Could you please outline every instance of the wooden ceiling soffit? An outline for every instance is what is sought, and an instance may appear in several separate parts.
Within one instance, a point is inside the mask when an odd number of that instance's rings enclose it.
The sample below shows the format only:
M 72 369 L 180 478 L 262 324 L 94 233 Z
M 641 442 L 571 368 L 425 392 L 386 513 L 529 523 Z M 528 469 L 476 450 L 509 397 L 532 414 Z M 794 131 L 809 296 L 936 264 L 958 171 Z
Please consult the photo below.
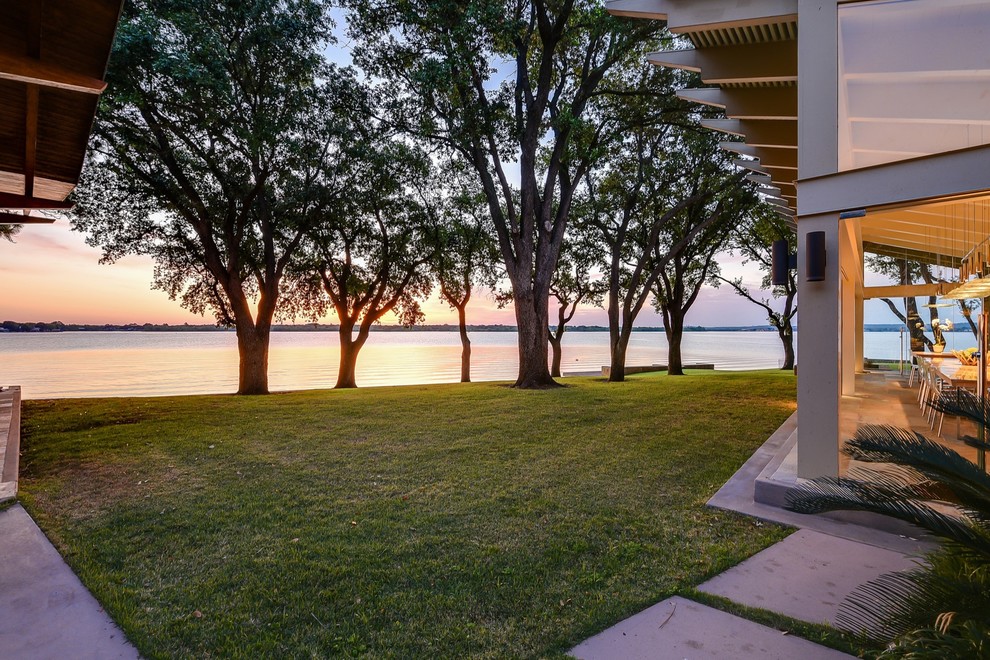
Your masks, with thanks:
M 780 87 L 727 89 L 711 88 L 682 89 L 675 94 L 680 98 L 687 101 L 723 108 L 727 118 L 745 120 L 797 120 L 797 86 Z
M 6 212 L 0 212 L 0 225 L 42 224 L 51 224 L 55 222 L 55 218 L 51 218 L 36 216 L 22 215 Z
M 895 246 L 922 251 L 928 251 L 938 254 L 960 258 L 967 254 L 972 248 L 972 243 L 956 240 L 931 240 L 908 231 L 889 231 L 863 231 L 863 241 L 872 243 Z
M 30 84 L 89 94 L 101 94 L 107 86 L 104 81 L 82 75 L 62 67 L 26 56 L 13 54 L 0 49 L 0 79 L 5 79 Z
M 764 173 L 769 174 L 774 181 L 791 185 L 795 185 L 796 175 L 796 171 L 790 168 L 780 168 L 769 166 L 763 166 Z
M 700 49 L 689 49 L 649 53 L 646 59 L 654 65 L 683 69 L 700 73 L 702 81 L 707 84 L 797 82 L 797 41 L 782 41 Z
M 613 0 L 605 4 L 607 11 L 613 15 L 667 21 L 670 32 L 690 32 L 705 29 L 709 30 L 797 20 L 797 0 L 764 0 L 760 2 L 741 2 L 729 3 L 722 0 Z
M 760 120 L 744 121 L 732 119 L 710 119 L 701 121 L 702 126 L 710 129 L 744 137 L 746 144 L 756 147 L 765 147 L 797 150 L 797 122 L 784 120 Z
M 0 209 L 29 210 L 69 210 L 73 208 L 74 204 L 70 202 L 58 201 L 8 193 L 0 192 Z
M 773 186 L 780 188 L 784 196 L 796 196 L 796 187 L 793 182 L 779 181 L 773 178 Z
M 953 256 L 933 253 L 929 251 L 912 249 L 864 241 L 862 251 L 894 258 L 901 258 L 933 265 L 941 265 L 950 268 L 958 268 L 961 263 L 961 259 Z

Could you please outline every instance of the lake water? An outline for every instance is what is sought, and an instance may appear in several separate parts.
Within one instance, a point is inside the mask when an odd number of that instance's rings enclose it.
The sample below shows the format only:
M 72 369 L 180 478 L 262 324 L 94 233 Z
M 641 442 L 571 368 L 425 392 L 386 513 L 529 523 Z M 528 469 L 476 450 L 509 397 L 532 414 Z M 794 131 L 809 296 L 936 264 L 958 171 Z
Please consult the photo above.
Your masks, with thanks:
M 69 332 L 61 333 L 0 333 L 0 385 L 21 385 L 24 398 L 143 396 L 234 392 L 237 384 L 237 352 L 234 332 Z M 358 359 L 357 385 L 371 386 L 458 382 L 460 374 L 460 346 L 457 332 L 373 332 Z M 274 332 L 270 355 L 270 388 L 274 391 L 327 388 L 335 383 L 338 358 L 337 338 L 334 332 Z M 708 362 L 723 370 L 777 368 L 783 355 L 775 332 L 687 332 L 683 340 L 684 362 Z M 472 332 L 472 380 L 514 380 L 517 371 L 516 336 L 510 332 Z M 562 365 L 563 373 L 597 371 L 608 362 L 608 334 L 601 332 L 572 332 L 565 335 Z M 666 341 L 662 332 L 640 332 L 632 335 L 627 365 L 666 363 Z M 899 333 L 866 332 L 866 356 L 874 358 L 899 358 Z M 972 336 L 949 332 L 950 347 L 957 340 L 961 348 Z

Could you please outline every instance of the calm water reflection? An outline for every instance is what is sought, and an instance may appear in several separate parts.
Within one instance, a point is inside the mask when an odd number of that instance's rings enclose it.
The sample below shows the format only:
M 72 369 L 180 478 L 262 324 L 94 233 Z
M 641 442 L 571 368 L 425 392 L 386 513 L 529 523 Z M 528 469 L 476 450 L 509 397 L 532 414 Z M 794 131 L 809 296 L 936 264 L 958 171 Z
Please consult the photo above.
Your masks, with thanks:
M 236 341 L 233 332 L 150 333 L 146 332 L 71 332 L 63 333 L 0 333 L 0 384 L 21 384 L 25 398 L 120 396 L 142 396 L 228 392 L 236 391 L 237 371 Z M 359 386 L 457 382 L 460 374 L 460 344 L 455 332 L 373 332 L 358 361 L 357 378 Z M 335 333 L 324 332 L 273 332 L 270 359 L 270 388 L 276 391 L 333 387 L 338 357 Z M 774 368 L 780 365 L 781 351 L 775 332 L 694 332 L 685 334 L 684 357 L 686 362 L 714 362 L 718 369 Z M 514 379 L 517 366 L 515 333 L 472 333 L 472 376 L 475 381 Z M 568 333 L 564 338 L 563 373 L 598 370 L 608 362 L 608 333 Z M 666 343 L 662 333 L 645 332 L 632 335 L 628 364 L 647 364 L 666 361 Z M 892 334 L 892 358 L 897 356 L 897 333 L 867 333 L 875 335 Z M 884 358 L 876 351 L 888 341 L 867 355 Z

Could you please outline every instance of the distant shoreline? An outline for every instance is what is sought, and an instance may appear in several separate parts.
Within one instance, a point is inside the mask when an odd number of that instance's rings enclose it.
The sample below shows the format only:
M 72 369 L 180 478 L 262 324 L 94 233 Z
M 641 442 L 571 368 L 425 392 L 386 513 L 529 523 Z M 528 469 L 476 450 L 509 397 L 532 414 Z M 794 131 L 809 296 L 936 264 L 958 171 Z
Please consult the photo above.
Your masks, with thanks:
M 0 332 L 77 332 L 98 331 L 131 332 L 234 332 L 233 328 L 226 328 L 208 324 L 83 324 L 31 322 L 25 323 L 6 321 L 0 324 Z M 374 325 L 371 332 L 458 332 L 458 326 L 450 324 L 423 324 L 410 327 L 395 325 Z M 338 332 L 339 326 L 335 324 L 277 324 L 272 327 L 272 332 Z M 502 332 L 513 333 L 517 331 L 517 326 L 500 324 L 477 324 L 467 326 L 468 332 Z M 773 330 L 769 327 L 757 326 L 722 328 L 706 328 L 698 326 L 685 328 L 686 331 L 756 331 Z M 608 332 L 608 326 L 575 325 L 566 327 L 568 332 Z M 663 327 L 644 327 L 635 327 L 637 332 L 663 332 Z
M 58 322 L 26 322 L 4 321 L 0 326 L 0 333 L 109 332 L 233 332 L 233 328 L 225 328 L 210 324 L 77 324 Z M 393 325 L 375 325 L 372 332 L 458 332 L 458 326 L 450 324 L 426 324 L 407 327 Z M 279 324 L 272 327 L 272 332 L 337 332 L 340 327 L 335 324 Z M 768 325 L 753 326 L 729 326 L 715 327 L 693 326 L 685 327 L 685 332 L 776 332 Z M 516 332 L 516 326 L 499 324 L 468 325 L 468 332 Z M 896 324 L 867 324 L 864 332 L 898 332 L 903 326 Z M 588 325 L 567 326 L 567 332 L 608 332 L 608 326 Z M 635 332 L 663 332 L 663 326 L 634 327 Z M 957 327 L 954 331 L 970 333 L 969 329 Z

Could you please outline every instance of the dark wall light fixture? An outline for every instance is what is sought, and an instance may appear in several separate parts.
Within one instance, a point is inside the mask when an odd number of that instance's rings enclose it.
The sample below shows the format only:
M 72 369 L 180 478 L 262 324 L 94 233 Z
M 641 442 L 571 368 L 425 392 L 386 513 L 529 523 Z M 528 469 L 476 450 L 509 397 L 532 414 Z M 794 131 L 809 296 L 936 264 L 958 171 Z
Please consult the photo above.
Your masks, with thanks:
M 786 239 L 777 240 L 772 243 L 772 284 L 775 286 L 786 286 L 788 279 L 788 271 L 797 268 L 797 257 L 793 254 L 789 254 L 789 247 Z
M 806 234 L 806 248 L 805 252 L 806 274 L 806 281 L 811 282 L 824 281 L 826 272 L 826 235 L 824 231 L 817 231 Z

